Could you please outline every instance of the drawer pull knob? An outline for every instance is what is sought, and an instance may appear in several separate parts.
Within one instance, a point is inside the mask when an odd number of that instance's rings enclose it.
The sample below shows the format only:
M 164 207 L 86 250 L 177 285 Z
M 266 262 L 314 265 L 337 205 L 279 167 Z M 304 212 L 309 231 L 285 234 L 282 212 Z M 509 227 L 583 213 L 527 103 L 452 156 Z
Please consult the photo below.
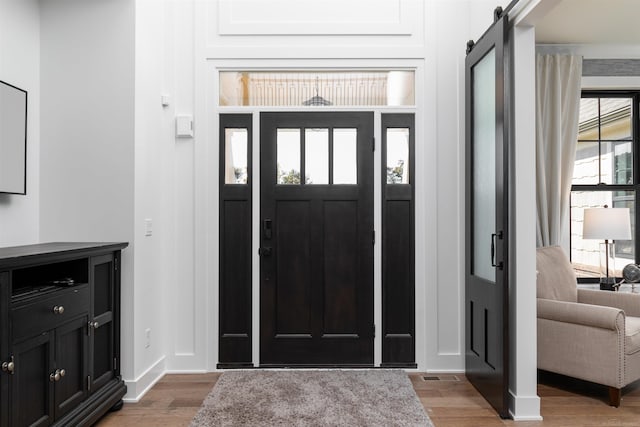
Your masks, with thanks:
M 63 314 L 65 309 L 64 308 L 63 306 L 57 306 L 57 305 L 53 307 L 53 313 L 56 314 Z
M 56 371 L 50 374 L 49 378 L 51 382 L 56 382 L 60 380 L 61 378 L 65 376 L 66 372 L 64 369 L 56 369 Z
M 96 329 L 100 326 L 99 322 L 95 321 L 91 322 L 89 322 L 89 324 L 90 328 L 95 329 Z
M 11 356 L 11 360 L 8 362 L 3 362 L 1 366 L 2 370 L 2 371 L 10 373 L 10 374 L 14 374 L 15 369 L 15 365 L 13 356 Z

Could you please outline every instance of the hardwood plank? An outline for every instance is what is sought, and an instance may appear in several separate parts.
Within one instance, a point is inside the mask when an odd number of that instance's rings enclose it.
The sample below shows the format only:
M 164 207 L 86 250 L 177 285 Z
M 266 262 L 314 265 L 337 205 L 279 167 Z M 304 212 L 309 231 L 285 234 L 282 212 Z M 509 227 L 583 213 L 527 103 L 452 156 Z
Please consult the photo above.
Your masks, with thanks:
M 636 427 L 640 418 L 640 383 L 623 389 L 622 404 L 618 409 L 608 406 L 608 388 L 564 377 L 541 375 L 538 393 L 541 398 L 541 412 L 544 420 L 527 422 L 500 419 L 496 413 L 465 378 L 463 374 L 451 375 L 435 375 L 441 380 L 424 380 L 423 376 L 432 376 L 424 373 L 410 373 L 409 377 L 424 408 L 436 427 L 486 427 L 501 426 L 534 427 Z M 159 381 L 137 404 L 125 404 L 121 411 L 109 413 L 95 426 L 108 427 L 187 426 L 221 374 L 217 372 L 204 374 L 169 374 Z

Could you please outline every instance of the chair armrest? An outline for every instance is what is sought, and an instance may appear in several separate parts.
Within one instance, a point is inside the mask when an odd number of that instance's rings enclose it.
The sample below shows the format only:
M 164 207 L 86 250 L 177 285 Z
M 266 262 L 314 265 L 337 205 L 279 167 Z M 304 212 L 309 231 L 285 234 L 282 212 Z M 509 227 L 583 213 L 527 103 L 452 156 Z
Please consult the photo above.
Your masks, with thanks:
M 537 317 L 560 322 L 577 324 L 587 326 L 620 331 L 624 331 L 624 325 L 625 313 L 621 310 L 616 308 L 596 305 L 586 304 L 544 299 L 537 298 Z
M 588 304 L 604 306 L 615 307 L 624 311 L 627 316 L 640 317 L 640 294 L 621 292 L 604 291 L 587 289 L 578 289 L 578 302 Z

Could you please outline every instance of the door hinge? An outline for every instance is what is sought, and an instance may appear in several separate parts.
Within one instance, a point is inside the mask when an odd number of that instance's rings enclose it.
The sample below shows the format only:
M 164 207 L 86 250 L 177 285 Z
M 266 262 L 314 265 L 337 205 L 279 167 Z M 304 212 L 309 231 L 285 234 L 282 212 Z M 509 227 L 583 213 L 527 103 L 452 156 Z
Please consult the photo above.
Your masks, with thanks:
M 372 137 L 372 151 L 376 152 L 375 151 L 375 137 Z
M 375 245 L 376 241 L 376 234 L 374 229 L 372 232 L 372 244 Z
M 91 376 L 87 376 L 87 391 L 90 391 L 91 389 Z
M 117 370 L 117 358 L 114 357 L 113 360 L 113 369 L 114 371 Z
M 373 325 L 372 326 L 372 335 L 374 339 L 376 335 L 376 328 L 375 324 Z
M 119 258 L 115 258 L 114 261 L 114 270 L 117 271 L 118 269 L 118 264 Z

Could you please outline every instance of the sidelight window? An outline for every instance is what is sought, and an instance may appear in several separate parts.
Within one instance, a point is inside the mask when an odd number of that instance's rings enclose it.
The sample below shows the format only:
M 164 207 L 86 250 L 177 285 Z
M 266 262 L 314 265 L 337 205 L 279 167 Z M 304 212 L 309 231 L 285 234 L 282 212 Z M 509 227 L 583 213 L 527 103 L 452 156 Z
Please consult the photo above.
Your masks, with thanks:
M 225 136 L 224 146 L 225 152 L 225 184 L 247 184 L 248 177 L 247 170 L 247 157 L 248 131 L 244 128 L 224 128 Z
M 387 184 L 408 184 L 409 180 L 409 128 L 386 128 L 386 155 L 387 163 L 386 168 Z

